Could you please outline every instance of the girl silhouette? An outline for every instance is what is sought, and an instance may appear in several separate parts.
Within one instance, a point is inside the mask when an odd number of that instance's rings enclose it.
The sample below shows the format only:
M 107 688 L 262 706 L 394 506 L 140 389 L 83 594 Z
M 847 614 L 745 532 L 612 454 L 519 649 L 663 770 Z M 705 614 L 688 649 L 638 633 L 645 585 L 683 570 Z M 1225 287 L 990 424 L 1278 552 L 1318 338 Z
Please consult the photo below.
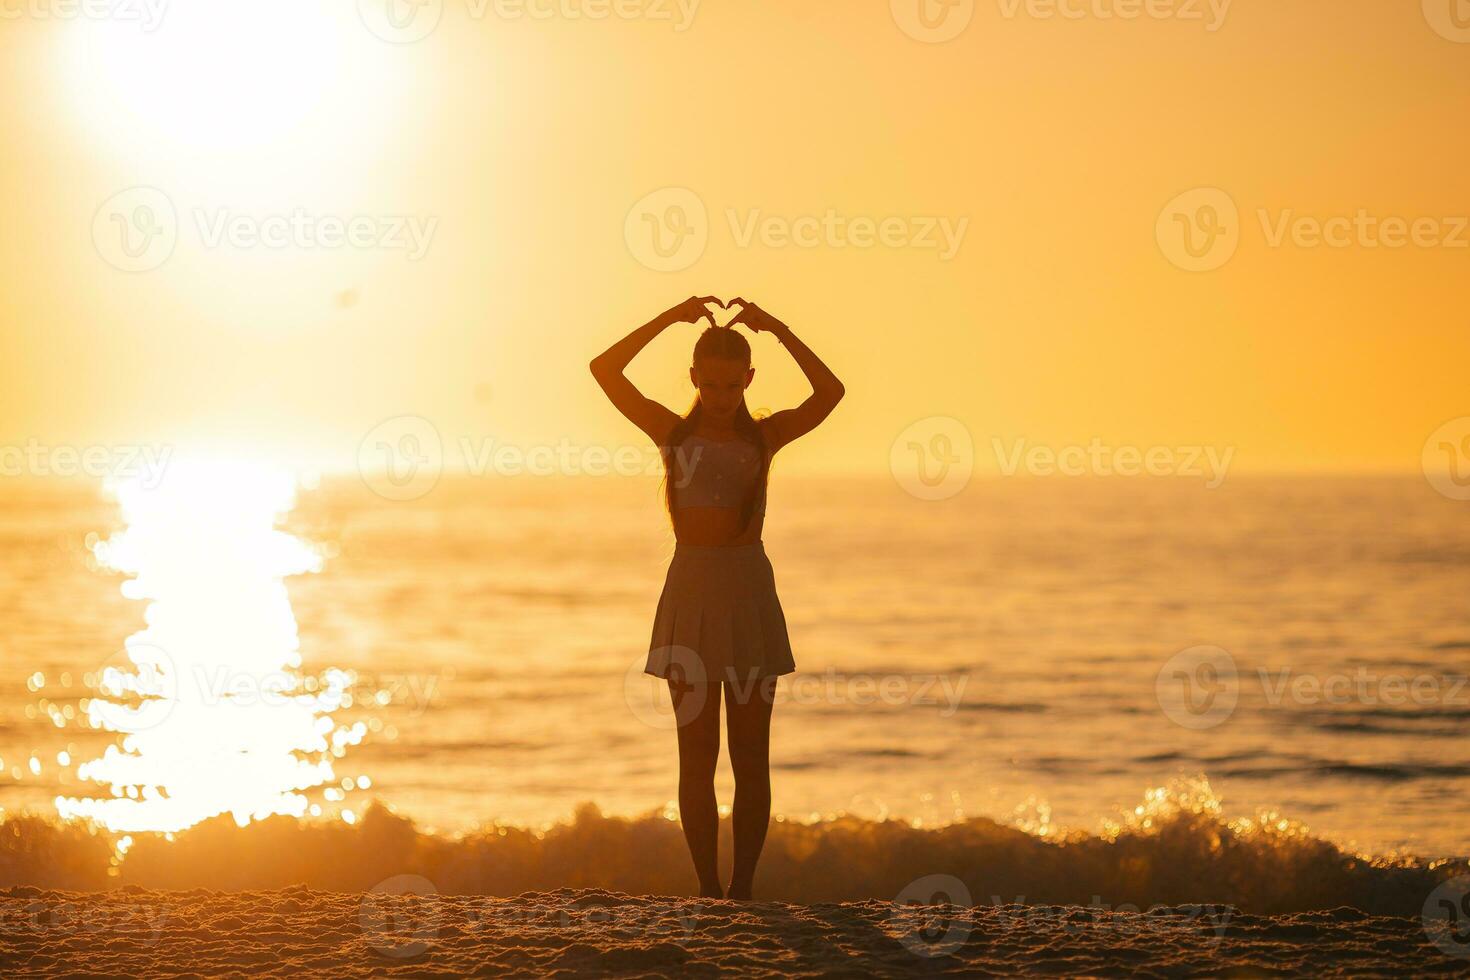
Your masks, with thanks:
M 676 542 L 656 611 L 645 672 L 668 680 L 677 726 L 680 771 L 678 795 L 681 821 L 703 897 L 749 899 L 770 816 L 769 733 L 776 678 L 795 669 L 784 617 L 761 536 L 770 463 L 775 451 L 821 424 L 845 394 L 844 385 L 788 327 L 756 305 L 737 298 L 726 305 L 713 297 L 692 297 L 641 326 L 590 362 L 592 373 L 613 404 L 659 446 L 665 469 L 664 495 Z M 651 340 L 674 323 L 695 323 L 710 322 L 694 345 L 690 378 L 698 394 L 684 417 L 642 395 L 622 371 Z M 798 406 L 757 420 L 749 413 L 744 394 L 754 377 L 749 343 L 733 326 L 773 334 L 799 364 L 814 391 Z M 733 871 L 728 891 L 722 890 L 718 870 L 718 812 L 713 783 L 720 743 L 719 717 L 722 694 L 726 710 L 730 757 L 736 785 L 732 817 L 734 837 Z M 710 305 L 740 310 L 727 327 L 716 327 Z

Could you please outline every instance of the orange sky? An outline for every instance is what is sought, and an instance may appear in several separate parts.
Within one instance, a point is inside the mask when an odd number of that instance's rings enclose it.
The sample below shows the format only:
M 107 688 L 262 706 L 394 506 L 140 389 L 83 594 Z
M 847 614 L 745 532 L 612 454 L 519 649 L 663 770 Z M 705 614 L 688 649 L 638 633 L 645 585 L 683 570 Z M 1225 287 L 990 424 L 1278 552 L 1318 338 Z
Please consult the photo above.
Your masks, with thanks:
M 283 0 L 179 0 L 156 27 L 72 19 L 35 0 L 0 22 L 0 203 L 6 222 L 0 237 L 0 444 L 170 444 L 351 466 L 364 434 L 387 417 L 424 416 L 446 439 L 612 446 L 642 440 L 589 378 L 587 360 L 630 329 L 691 293 L 744 294 L 784 319 L 845 380 L 848 396 L 821 430 L 786 451 L 789 470 L 885 472 L 895 436 L 917 418 L 950 415 L 968 427 L 986 469 L 992 438 L 1048 445 L 1233 446 L 1235 471 L 1316 468 L 1416 470 L 1426 437 L 1444 420 L 1468 414 L 1470 186 L 1470 43 L 1410 1 L 1236 0 L 1213 31 L 1205 0 L 1160 5 L 1205 16 L 1118 19 L 1116 0 L 1071 0 L 1075 18 L 1036 16 L 1049 6 L 982 1 L 955 39 L 930 44 L 906 34 L 886 3 L 695 3 L 626 0 L 644 18 L 573 19 L 573 0 L 539 3 L 552 17 L 512 16 L 519 7 L 448 2 L 436 30 L 414 43 L 386 43 L 343 1 L 314 14 Z M 1238 208 L 1234 256 L 1210 272 L 1178 268 L 1156 232 L 1165 204 L 1193 188 L 1220 188 Z M 665 187 L 689 189 L 706 211 L 701 255 L 670 272 L 624 229 L 636 201 Z M 1272 229 L 1291 216 L 1425 219 L 1459 247 L 1271 244 Z M 156 268 L 124 272 L 109 238 L 117 193 L 155 187 L 176 210 L 176 246 Z M 824 231 L 810 247 L 740 239 L 753 214 L 783 224 L 831 213 L 844 221 L 897 219 L 894 243 L 927 227 L 964 229 L 955 249 L 856 243 Z M 210 228 L 295 213 L 317 223 L 366 219 L 372 246 L 210 241 Z M 696 327 L 668 332 L 630 370 L 644 391 L 683 412 L 693 395 L 684 370 Z M 806 395 L 798 370 L 771 339 L 759 337 L 751 406 L 781 409 Z M 399 216 L 433 230 L 420 257 L 388 244 Z

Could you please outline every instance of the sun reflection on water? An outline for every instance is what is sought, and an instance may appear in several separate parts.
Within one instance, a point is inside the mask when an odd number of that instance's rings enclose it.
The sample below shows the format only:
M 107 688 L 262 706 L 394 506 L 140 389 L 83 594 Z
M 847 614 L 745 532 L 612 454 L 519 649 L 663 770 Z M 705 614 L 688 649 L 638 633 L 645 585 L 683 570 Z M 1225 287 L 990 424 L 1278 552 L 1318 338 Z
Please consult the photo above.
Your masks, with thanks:
M 130 480 L 113 486 L 127 528 L 92 547 L 100 566 L 132 575 L 121 587 L 125 597 L 147 601 L 144 628 L 127 639 L 122 652 L 83 678 L 96 695 L 84 701 L 86 724 L 121 736 L 101 756 L 77 766 L 77 777 L 111 789 L 110 797 L 56 797 L 61 817 L 89 817 L 113 831 L 178 831 L 227 811 L 241 825 L 275 814 L 302 816 L 324 810 L 308 796 L 319 789 L 323 800 L 342 800 L 333 763 L 367 734 L 365 724 L 337 725 L 330 713 L 351 705 L 351 673 L 333 668 L 313 677 L 302 677 L 297 626 L 283 578 L 321 570 L 321 557 L 311 546 L 275 527 L 294 505 L 296 485 L 292 474 L 249 464 L 175 461 L 156 486 Z

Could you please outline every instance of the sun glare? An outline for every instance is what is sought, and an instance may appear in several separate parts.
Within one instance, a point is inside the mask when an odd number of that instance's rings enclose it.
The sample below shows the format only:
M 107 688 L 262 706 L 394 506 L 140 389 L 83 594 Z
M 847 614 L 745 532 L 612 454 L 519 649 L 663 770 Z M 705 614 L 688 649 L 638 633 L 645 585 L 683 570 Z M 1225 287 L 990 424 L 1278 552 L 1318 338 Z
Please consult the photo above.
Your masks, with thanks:
M 146 601 L 145 628 L 127 639 L 123 653 L 102 663 L 83 680 L 96 692 L 85 704 L 86 723 L 94 728 L 123 733 L 120 742 L 76 769 L 79 779 L 111 786 L 111 798 L 56 798 L 62 817 L 87 816 L 117 831 L 177 831 L 226 811 L 241 825 L 272 814 L 305 815 L 313 805 L 305 792 L 338 783 L 332 762 L 365 736 L 365 725 L 336 726 L 329 713 L 350 704 L 350 673 L 333 669 L 317 677 L 302 677 L 296 623 L 282 578 L 321 569 L 320 557 L 311 547 L 274 526 L 293 505 L 295 485 L 291 475 L 250 465 L 174 462 L 154 487 L 136 479 L 114 487 L 127 528 L 93 547 L 100 565 L 134 576 L 121 586 L 126 597 Z
M 297 0 L 199 0 L 159 5 L 148 19 L 82 19 L 70 25 L 69 73 L 92 130 L 108 132 L 124 149 L 135 150 L 148 146 L 169 150 L 272 150 L 317 113 L 337 115 L 361 106 L 364 87 L 373 88 L 371 54 L 382 50 L 353 18 L 351 4 L 302 3 Z

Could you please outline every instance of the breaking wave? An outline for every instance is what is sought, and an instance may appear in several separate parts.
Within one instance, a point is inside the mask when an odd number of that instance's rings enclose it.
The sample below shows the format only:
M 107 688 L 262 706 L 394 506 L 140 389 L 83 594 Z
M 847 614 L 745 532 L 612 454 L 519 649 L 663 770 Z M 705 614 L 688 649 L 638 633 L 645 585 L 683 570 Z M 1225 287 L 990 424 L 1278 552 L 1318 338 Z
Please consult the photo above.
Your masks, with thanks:
M 971 904 L 1134 905 L 1226 904 L 1262 916 L 1351 906 L 1372 914 L 1417 916 L 1437 884 L 1468 871 L 1465 858 L 1432 861 L 1410 855 L 1356 855 L 1274 813 L 1227 821 L 1202 778 L 1152 790 L 1128 817 L 1095 834 L 1018 828 L 980 817 L 931 828 L 845 816 L 809 823 L 773 819 L 756 884 L 761 898 L 799 903 L 893 899 L 922 877 L 944 875 L 963 883 Z M 362 893 L 398 875 L 422 875 L 439 893 L 508 896 L 567 887 L 656 895 L 691 895 L 694 880 L 677 815 L 664 810 L 635 817 L 605 816 L 593 803 L 583 803 L 570 821 L 540 829 L 488 823 L 467 834 L 447 836 L 422 832 L 411 819 L 376 801 L 355 825 L 275 816 L 241 827 L 224 815 L 174 835 L 115 835 L 89 822 L 11 813 L 0 824 L 0 887 L 23 885 L 81 891 L 127 887 L 237 891 L 299 886 Z M 721 857 L 728 869 L 731 845 L 728 816 L 722 820 Z

